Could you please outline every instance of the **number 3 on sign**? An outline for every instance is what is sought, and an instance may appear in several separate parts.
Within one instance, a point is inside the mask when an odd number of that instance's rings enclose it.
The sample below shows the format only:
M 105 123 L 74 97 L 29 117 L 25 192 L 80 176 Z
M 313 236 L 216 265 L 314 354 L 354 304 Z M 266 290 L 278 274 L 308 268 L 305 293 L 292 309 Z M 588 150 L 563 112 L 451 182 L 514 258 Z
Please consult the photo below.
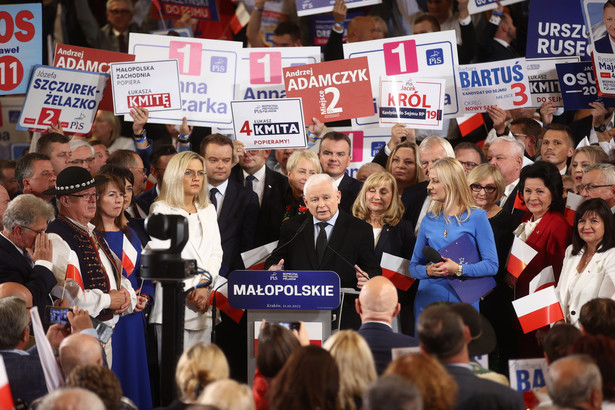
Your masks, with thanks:
M 201 70 L 202 56 L 201 57 L 202 48 L 201 44 L 179 41 L 171 41 L 169 45 L 169 59 L 178 59 L 179 71 L 181 75 L 188 75 L 197 76 L 201 74 Z
M 528 102 L 529 98 L 526 91 L 527 91 L 525 85 L 522 83 L 516 83 L 511 85 L 511 88 L 514 92 L 514 96 L 516 97 L 513 101 L 513 105 L 518 106 L 523 106 Z
M 250 84 L 278 84 L 282 83 L 282 61 L 280 52 L 255 52 L 250 54 Z
M 392 42 L 383 44 L 383 49 L 386 73 L 388 76 L 393 75 L 397 75 L 418 72 L 418 64 L 415 40 L 407 40 L 400 42 Z

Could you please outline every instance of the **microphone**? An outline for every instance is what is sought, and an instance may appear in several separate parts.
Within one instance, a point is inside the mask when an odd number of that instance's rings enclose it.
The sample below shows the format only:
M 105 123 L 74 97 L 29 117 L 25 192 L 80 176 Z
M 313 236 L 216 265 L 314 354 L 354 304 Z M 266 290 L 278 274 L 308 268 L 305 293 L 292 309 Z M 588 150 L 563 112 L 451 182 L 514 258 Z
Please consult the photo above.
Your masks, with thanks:
M 351 267 L 354 271 L 359 273 L 362 276 L 368 280 L 370 280 L 370 277 L 364 274 L 363 272 L 356 270 L 355 266 L 351 263 L 338 252 L 327 243 L 327 248 L 329 249 L 335 254 L 344 262 Z
M 311 220 L 312 219 L 311 214 L 303 221 L 303 222 L 299 227 L 292 237 L 287 241 L 281 245 L 280 245 L 273 250 L 265 260 L 269 258 L 274 253 L 287 246 L 302 232 Z
M 429 261 L 433 263 L 445 262 L 444 261 L 444 260 L 437 250 L 429 246 L 425 246 L 422 251 L 424 257 Z

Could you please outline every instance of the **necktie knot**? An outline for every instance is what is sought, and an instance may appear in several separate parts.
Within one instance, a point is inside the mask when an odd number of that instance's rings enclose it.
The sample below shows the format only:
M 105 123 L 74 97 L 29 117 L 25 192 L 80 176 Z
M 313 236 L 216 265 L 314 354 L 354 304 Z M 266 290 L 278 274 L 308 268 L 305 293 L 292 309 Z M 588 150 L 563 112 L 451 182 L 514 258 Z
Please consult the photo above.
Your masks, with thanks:
M 246 178 L 245 183 L 245 187 L 250 189 L 253 190 L 253 181 L 257 178 L 253 175 L 248 175 Z
M 214 187 L 210 189 L 209 194 L 210 201 L 214 206 L 216 209 L 217 211 L 217 201 L 216 194 L 220 191 L 216 188 Z

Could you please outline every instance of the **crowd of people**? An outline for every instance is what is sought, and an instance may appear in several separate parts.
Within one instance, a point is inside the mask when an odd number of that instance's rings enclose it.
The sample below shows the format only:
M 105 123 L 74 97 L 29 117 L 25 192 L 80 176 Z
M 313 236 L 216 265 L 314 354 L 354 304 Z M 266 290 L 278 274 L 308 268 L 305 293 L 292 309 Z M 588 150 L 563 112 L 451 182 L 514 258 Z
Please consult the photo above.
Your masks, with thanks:
M 612 134 L 615 129 L 613 110 L 597 101 L 585 110 L 562 113 L 550 102 L 537 109 L 504 110 L 494 105 L 484 114 L 485 128 L 461 139 L 456 121 L 447 119 L 444 131 L 415 130 L 399 124 L 392 127 L 389 141 L 354 175 L 350 170 L 352 140 L 335 124 L 310 123 L 308 149 L 246 150 L 242 143 L 208 129 L 149 123 L 147 108 L 131 109 L 132 124 L 99 109 L 90 135 L 71 138 L 58 126 L 34 137 L 30 151 L 16 161 L 0 160 L 0 348 L 14 401 L 24 408 L 150 409 L 165 404 L 164 408 L 251 409 L 520 409 L 552 406 L 592 409 L 615 407 L 615 261 L 615 171 Z M 326 270 L 338 273 L 342 288 L 355 288 L 359 295 L 347 294 L 339 308 L 332 312 L 333 335 L 320 346 L 312 346 L 304 324 L 292 331 L 277 323 L 262 323 L 256 351 L 256 374 L 247 374 L 247 319 L 220 311 L 216 322 L 212 318 L 212 288 L 236 269 L 246 269 L 241 253 L 277 241 L 279 245 L 264 262 L 269 270 Z M 358 10 L 365 15 L 348 19 L 344 0 L 337 1 L 332 12 L 334 23 L 323 51 L 325 60 L 343 59 L 344 32 L 348 42 L 455 29 L 460 63 L 495 61 L 523 55 L 529 9 L 528 0 L 470 17 L 467 0 L 390 1 Z M 167 249 L 169 241 L 149 236 L 144 221 L 151 214 L 178 215 L 188 220 L 188 240 L 180 256 L 195 260 L 198 274 L 185 280 L 186 300 L 182 355 L 175 370 L 176 394 L 173 403 L 160 403 L 159 375 L 162 352 L 163 292 L 161 285 L 144 278 L 140 269 L 141 251 Z M 129 33 L 152 29 L 149 0 L 107 0 L 104 12 L 84 0 L 44 3 L 46 29 L 54 41 L 125 52 Z M 565 318 L 561 322 L 524 334 L 511 302 L 533 293 L 532 280 L 549 270 Z M 29 311 L 34 306 L 43 317 L 49 304 L 68 309 L 68 325 L 44 323 L 49 343 L 56 353 L 64 387 L 48 392 L 36 345 L 31 341 Z M 549 365 L 547 385 L 520 394 L 508 387 L 508 360 L 543 357 Z M 196 36 L 228 39 L 232 3 L 219 4 L 220 22 L 197 22 L 186 12 L 173 26 L 191 26 Z M 290 12 L 291 19 L 279 23 L 272 35 L 274 47 L 311 45 L 308 23 Z M 268 3 L 256 0 L 246 30 L 233 36 L 256 48 L 266 45 L 260 25 Z M 404 288 L 382 275 L 382 259 L 388 254 L 407 260 L 412 285 Z M 512 275 L 507 265 L 514 241 L 522 242 L 537 252 L 518 275 Z M 477 283 L 495 277 L 495 288 L 465 304 L 456 286 L 460 283 Z M 566 200 L 576 194 L 583 198 L 573 217 L 565 214 Z M 473 357 L 488 355 L 488 366 L 481 366 Z M 461 241 L 464 245 L 461 259 L 452 252 Z M 101 335 L 99 322 L 113 334 Z

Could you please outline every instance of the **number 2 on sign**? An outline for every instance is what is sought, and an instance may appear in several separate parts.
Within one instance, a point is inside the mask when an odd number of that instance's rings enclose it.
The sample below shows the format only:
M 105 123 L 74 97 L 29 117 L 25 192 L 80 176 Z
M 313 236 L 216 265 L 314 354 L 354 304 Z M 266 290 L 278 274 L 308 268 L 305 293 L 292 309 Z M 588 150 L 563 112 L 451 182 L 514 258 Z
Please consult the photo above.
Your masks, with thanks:
M 332 98 L 330 103 L 326 109 L 326 113 L 329 114 L 335 113 L 339 113 L 343 112 L 343 108 L 341 107 L 337 107 L 337 103 L 339 102 L 340 94 L 340 92 L 338 88 L 334 87 L 328 87 L 324 89 L 324 93 L 327 94 L 332 94 Z
M 177 59 L 179 64 L 179 70 L 180 74 L 197 76 L 201 74 L 202 53 L 202 44 L 179 41 L 171 41 L 169 45 L 169 59 Z

